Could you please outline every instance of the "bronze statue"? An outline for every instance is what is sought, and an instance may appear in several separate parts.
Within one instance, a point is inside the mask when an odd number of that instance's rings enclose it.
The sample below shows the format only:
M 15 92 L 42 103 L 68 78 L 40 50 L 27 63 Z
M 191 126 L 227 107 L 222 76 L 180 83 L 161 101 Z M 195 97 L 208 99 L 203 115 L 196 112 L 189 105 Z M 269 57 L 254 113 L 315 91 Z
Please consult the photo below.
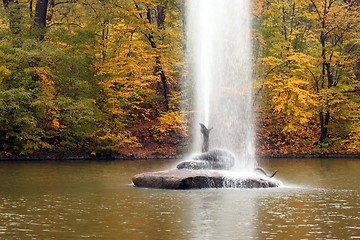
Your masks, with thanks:
M 201 128 L 200 130 L 203 135 L 203 144 L 201 150 L 204 154 L 204 152 L 208 152 L 209 150 L 209 134 L 212 129 L 213 128 L 209 129 L 204 125 L 205 124 L 200 123 Z
M 203 154 L 201 154 L 193 159 L 196 160 L 203 160 L 217 163 L 214 166 L 212 165 L 202 163 L 200 164 L 198 163 L 196 164 L 192 162 L 185 162 L 178 165 L 178 168 L 192 168 L 194 169 L 209 168 L 213 169 L 220 168 L 218 169 L 225 168 L 225 169 L 230 168 L 234 165 L 235 157 L 224 150 L 215 149 L 209 152 L 209 134 L 212 129 L 208 129 L 203 123 L 200 123 L 201 128 L 200 130 L 203 136 L 203 142 L 201 150 Z M 259 166 L 254 169 L 254 171 L 260 171 L 266 176 L 270 178 L 274 177 L 277 172 L 277 170 L 271 175 L 267 174 L 265 170 Z

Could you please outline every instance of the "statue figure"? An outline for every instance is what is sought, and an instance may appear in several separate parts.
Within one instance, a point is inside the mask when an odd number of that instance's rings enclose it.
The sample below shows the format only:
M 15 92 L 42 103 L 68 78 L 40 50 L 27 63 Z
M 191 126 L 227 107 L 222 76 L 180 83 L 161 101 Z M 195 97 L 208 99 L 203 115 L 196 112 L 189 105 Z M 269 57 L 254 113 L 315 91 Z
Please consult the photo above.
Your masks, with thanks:
M 209 129 L 204 125 L 205 124 L 200 123 L 201 128 L 200 130 L 203 135 L 203 144 L 201 150 L 204 153 L 209 151 L 209 134 L 212 129 L 213 128 Z
M 203 153 L 193 158 L 194 161 L 186 161 L 179 164 L 176 168 L 182 169 L 180 168 L 201 169 L 229 169 L 234 166 L 235 162 L 235 156 L 231 152 L 224 150 L 218 149 L 214 149 L 209 152 L 209 134 L 212 129 L 208 129 L 203 123 L 200 123 L 201 128 L 200 130 L 203 136 L 203 142 L 201 150 Z M 274 177 L 277 172 L 277 170 L 271 175 L 266 172 L 262 167 L 259 166 L 254 169 L 254 171 L 260 171 L 266 176 L 270 178 Z

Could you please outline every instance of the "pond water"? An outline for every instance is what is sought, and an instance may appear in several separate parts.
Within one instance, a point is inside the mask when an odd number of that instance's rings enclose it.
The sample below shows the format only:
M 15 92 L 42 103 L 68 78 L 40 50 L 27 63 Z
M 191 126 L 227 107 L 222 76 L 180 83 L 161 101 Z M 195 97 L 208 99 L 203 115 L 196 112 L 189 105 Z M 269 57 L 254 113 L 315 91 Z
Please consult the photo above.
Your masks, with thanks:
M 86 161 L 0 162 L 0 239 L 73 239 L 86 238 L 125 239 L 281 239 L 360 239 L 360 159 L 271 159 L 261 161 L 261 165 L 269 171 L 278 169 L 277 178 L 284 183 L 279 189 L 212 189 L 190 190 L 169 190 L 138 188 L 132 187 L 131 178 L 134 174 L 146 171 L 156 171 L 172 168 L 177 163 L 173 160 L 149 160 L 94 162 Z

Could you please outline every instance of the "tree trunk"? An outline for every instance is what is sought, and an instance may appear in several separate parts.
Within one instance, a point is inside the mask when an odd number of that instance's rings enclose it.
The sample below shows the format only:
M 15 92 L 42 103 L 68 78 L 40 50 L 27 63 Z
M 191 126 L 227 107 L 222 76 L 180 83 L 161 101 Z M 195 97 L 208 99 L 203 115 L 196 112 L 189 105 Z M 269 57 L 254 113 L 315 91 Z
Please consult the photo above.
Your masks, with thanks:
M 46 18 L 47 14 L 48 0 L 37 0 L 36 4 L 35 17 L 34 23 L 35 35 L 39 41 L 43 40 L 46 32 Z
M 330 118 L 330 112 L 328 111 L 326 111 L 325 116 L 322 110 L 320 110 L 319 119 L 320 117 L 320 128 L 321 128 L 319 141 L 320 143 L 324 142 L 324 141 L 328 136 L 328 126 Z
M 155 57 L 155 65 L 154 69 L 155 75 L 159 76 L 160 77 L 163 89 L 163 94 L 165 101 L 165 108 L 167 112 L 169 110 L 168 85 L 166 76 L 162 66 L 161 60 L 161 56 L 159 55 Z M 156 21 L 158 29 L 163 29 L 163 27 L 165 19 L 165 6 L 164 6 L 160 4 L 156 7 L 155 18 L 153 17 L 152 10 L 148 9 L 147 13 L 147 17 L 150 24 L 154 23 L 156 19 Z M 150 34 L 146 34 L 146 36 L 149 41 L 152 48 L 156 49 L 157 47 L 156 43 L 154 40 L 154 36 Z
M 157 23 L 157 28 L 159 29 L 163 29 L 165 20 L 165 10 L 167 3 L 167 1 L 165 4 L 161 4 L 157 5 L 155 9 L 154 8 L 150 8 L 149 9 L 150 5 L 146 5 L 146 12 L 142 13 L 139 13 L 139 17 L 142 19 L 146 19 L 150 24 Z M 157 55 L 155 58 L 154 74 L 160 77 L 163 88 L 163 95 L 165 100 L 165 104 L 166 110 L 167 112 L 169 109 L 169 103 L 168 92 L 169 86 L 168 88 L 167 78 L 163 69 L 161 61 L 161 56 Z M 151 33 L 144 33 L 145 36 L 148 40 L 150 44 L 153 49 L 157 49 L 157 45 L 154 39 L 154 35 Z M 135 6 L 139 11 L 141 10 L 141 6 L 135 2 Z
M 326 46 L 326 41 L 327 37 L 325 32 L 326 30 L 326 26 L 325 17 L 322 21 L 322 29 L 320 36 L 320 42 L 322 47 L 322 51 L 321 55 L 322 59 L 321 86 L 321 89 L 324 89 L 326 87 L 325 84 L 327 79 L 327 88 L 331 88 L 333 84 L 333 76 L 332 76 L 330 63 L 327 60 L 326 53 L 327 55 Z M 330 113 L 328 109 L 326 109 L 325 115 L 323 110 L 322 109 L 319 111 L 320 129 L 320 135 L 319 142 L 321 143 L 325 141 L 326 138 L 327 140 L 328 134 L 328 126 L 330 119 Z
M 163 29 L 163 27 L 165 20 L 165 7 L 162 5 L 160 4 L 156 7 L 157 11 L 157 26 L 159 29 Z
M 360 80 L 360 60 L 358 60 L 355 65 L 355 75 L 357 80 Z
M 107 44 L 109 33 L 109 23 L 108 21 L 104 21 L 102 24 L 102 40 L 101 44 L 102 48 L 102 62 L 105 62 L 107 55 L 108 42 Z
M 168 89 L 167 79 L 161 65 L 161 60 L 160 56 L 157 56 L 156 59 L 155 74 L 158 76 L 160 76 L 163 87 L 163 94 L 165 99 L 166 111 L 170 110 L 169 109 Z
M 13 34 L 17 34 L 20 33 L 21 29 L 20 23 L 22 18 L 20 10 L 20 6 L 17 0 L 3 0 L 4 7 L 8 15 L 10 27 L 10 29 Z
M 165 9 L 168 2 L 164 3 L 166 4 L 161 4 L 157 5 L 155 9 L 151 8 L 150 9 L 148 4 L 146 7 L 147 9 L 146 13 L 139 13 L 139 17 L 142 19 L 146 18 L 147 21 L 151 24 L 155 23 L 156 20 L 158 30 L 159 29 L 163 29 L 164 24 L 165 20 Z M 169 86 L 168 88 L 167 78 L 163 69 L 161 61 L 161 56 L 157 55 L 155 58 L 154 74 L 160 77 L 163 88 L 163 94 L 165 101 L 165 106 L 167 112 L 169 109 L 169 101 L 168 92 Z M 150 44 L 153 49 L 157 49 L 157 45 L 154 39 L 154 37 L 152 33 L 144 33 L 145 36 L 148 40 Z M 135 2 L 135 6 L 139 11 L 141 10 L 141 6 Z

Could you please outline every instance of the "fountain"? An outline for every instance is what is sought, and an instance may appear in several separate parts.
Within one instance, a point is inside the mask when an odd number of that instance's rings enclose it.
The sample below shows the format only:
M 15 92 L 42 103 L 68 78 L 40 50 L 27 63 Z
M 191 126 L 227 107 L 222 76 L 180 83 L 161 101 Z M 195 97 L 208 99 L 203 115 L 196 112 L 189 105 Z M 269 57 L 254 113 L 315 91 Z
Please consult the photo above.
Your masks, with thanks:
M 253 114 L 251 103 L 252 99 L 252 84 L 250 30 L 250 13 L 248 0 L 229 0 L 225 1 L 217 0 L 202 0 L 198 1 L 188 1 L 188 41 L 191 63 L 196 84 L 196 112 L 195 121 L 208 127 L 212 127 L 211 138 L 212 147 L 229 149 L 239 157 L 235 167 L 239 169 L 253 169 L 256 163 L 254 153 L 254 137 Z M 201 136 L 194 140 L 194 148 L 200 145 Z M 195 128 L 194 136 L 199 136 L 198 129 Z
M 196 110 L 195 121 L 201 124 L 194 128 L 194 153 L 189 160 L 179 163 L 176 169 L 153 173 L 144 173 L 133 176 L 134 186 L 180 189 L 214 187 L 256 188 L 261 187 L 275 187 L 279 185 L 278 181 L 269 178 L 274 176 L 276 172 L 270 176 L 261 168 L 257 166 L 254 147 L 254 131 L 252 101 L 252 83 L 250 29 L 250 19 L 249 0 L 199 0 L 187 2 L 187 31 L 189 59 L 195 82 L 195 106 Z M 257 174 L 254 170 L 262 171 L 266 176 Z M 201 145 L 202 141 L 201 153 L 196 153 Z

